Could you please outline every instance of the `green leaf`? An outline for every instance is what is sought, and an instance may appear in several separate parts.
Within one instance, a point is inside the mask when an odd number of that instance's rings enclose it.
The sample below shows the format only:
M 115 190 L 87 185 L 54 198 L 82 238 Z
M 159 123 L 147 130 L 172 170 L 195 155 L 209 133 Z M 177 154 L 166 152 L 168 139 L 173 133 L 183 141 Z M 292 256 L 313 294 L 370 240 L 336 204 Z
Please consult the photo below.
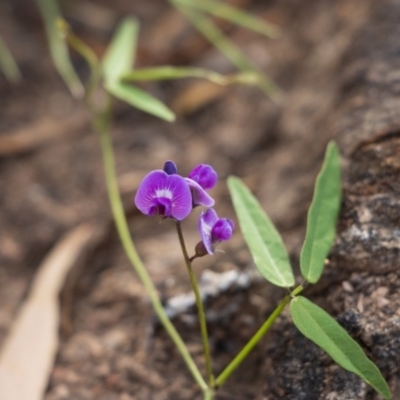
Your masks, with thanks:
M 289 287 L 294 285 L 294 278 L 288 255 L 283 242 L 279 234 L 269 218 L 263 210 L 257 200 L 239 178 L 233 177 L 228 177 L 228 185 L 234 206 L 244 238 L 249 248 L 258 269 L 265 279 L 278 286 L 285 287 Z
M 135 69 L 122 75 L 122 79 L 124 82 L 135 81 L 147 81 L 170 80 L 189 78 L 199 78 L 206 79 L 220 85 L 225 85 L 237 83 L 244 84 L 255 84 L 259 82 L 261 78 L 259 74 L 251 72 L 227 75 L 223 75 L 214 71 L 202 68 L 194 67 L 184 67 L 163 66 L 159 67 L 154 67 L 142 69 Z
M 316 181 L 313 199 L 308 214 L 307 231 L 305 241 L 301 252 L 300 263 L 301 271 L 304 278 L 311 283 L 316 283 L 319 279 L 322 273 L 324 267 L 324 263 L 333 243 L 335 237 L 337 218 L 339 213 L 341 200 L 340 157 L 338 147 L 334 142 L 330 142 L 327 148 L 323 165 Z
M 11 53 L 7 47 L 0 35 L 0 68 L 9 82 L 17 82 L 21 79 L 21 75 L 18 67 Z
M 114 96 L 141 110 L 168 121 L 173 121 L 175 117 L 174 113 L 160 101 L 148 93 L 136 87 L 120 81 L 122 76 L 131 70 L 136 50 L 139 28 L 139 24 L 137 20 L 132 18 L 127 18 L 120 24 L 104 57 L 102 63 L 105 82 L 104 86 L 107 91 Z
M 133 18 L 126 18 L 118 27 L 103 59 L 103 71 L 106 83 L 110 84 L 120 79 L 121 75 L 131 70 L 136 52 L 139 29 L 139 22 Z
M 331 356 L 333 360 L 343 368 L 358 375 L 386 399 L 391 399 L 391 392 L 385 380 L 377 367 L 365 354 L 363 350 L 356 341 L 352 339 L 346 331 L 340 326 L 336 320 L 319 307 L 300 295 L 291 300 L 290 309 L 294 324 L 302 334 L 320 347 Z
M 57 27 L 57 20 L 62 17 L 57 0 L 37 0 L 37 2 L 45 24 L 51 55 L 54 63 L 59 73 L 74 96 L 81 97 L 84 92 L 83 86 L 70 60 L 68 48 Z
M 239 8 L 213 0 L 173 0 L 177 3 L 202 10 L 215 16 L 229 21 L 235 24 L 257 32 L 268 37 L 274 38 L 279 36 L 279 29 L 275 26 L 265 21 L 239 9 Z
M 269 78 L 261 74 L 257 68 L 239 48 L 227 37 L 224 34 L 211 19 L 205 16 L 201 13 L 181 4 L 176 0 L 170 0 L 180 12 L 193 24 L 196 29 L 220 51 L 240 70 L 244 72 L 249 72 L 258 73 L 262 78 L 259 83 L 259 88 L 276 103 L 280 103 L 283 98 L 283 91 Z
M 170 122 L 175 119 L 174 113 L 159 100 L 148 93 L 134 86 L 122 82 L 116 81 L 117 82 L 106 83 L 105 87 L 108 92 L 114 96 L 143 111 Z

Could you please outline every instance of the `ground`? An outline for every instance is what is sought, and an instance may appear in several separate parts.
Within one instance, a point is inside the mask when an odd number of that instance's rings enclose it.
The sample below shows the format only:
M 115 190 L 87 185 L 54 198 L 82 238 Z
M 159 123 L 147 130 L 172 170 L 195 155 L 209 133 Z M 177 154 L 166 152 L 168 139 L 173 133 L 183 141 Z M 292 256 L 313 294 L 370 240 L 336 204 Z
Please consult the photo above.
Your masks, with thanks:
M 147 89 L 175 110 L 179 118 L 172 125 L 116 102 L 113 137 L 119 181 L 133 239 L 164 301 L 191 290 L 173 224 L 143 217 L 133 206 L 133 197 L 141 178 L 150 170 L 162 167 L 165 160 L 174 159 L 183 175 L 199 163 L 210 163 L 219 173 L 219 182 L 213 193 L 218 213 L 236 221 L 225 182 L 229 175 L 241 176 L 258 198 L 282 234 L 296 269 L 314 183 L 328 139 L 337 138 L 343 154 L 344 197 L 337 239 L 323 280 L 305 293 L 333 314 L 366 349 L 388 378 L 396 395 L 399 386 L 395 378 L 398 361 L 398 273 L 398 177 L 399 163 L 397 79 L 398 53 L 396 22 L 400 10 L 395 1 L 311 1 L 306 4 L 296 0 L 255 2 L 236 0 L 239 5 L 282 27 L 282 37 L 273 41 L 248 31 L 224 24 L 226 31 L 285 92 L 283 103 L 277 105 L 256 87 L 219 88 L 199 80 L 145 85 Z M 91 128 L 90 117 L 81 102 L 73 100 L 50 61 L 40 17 L 33 4 L 20 0 L 0 4 L 0 32 L 15 54 L 23 75 L 23 82 L 13 87 L 0 76 L 0 194 L 0 347 L 4 341 L 30 289 L 35 273 L 49 250 L 69 231 L 85 221 L 96 226 L 96 233 L 66 279 L 60 298 L 61 311 L 60 344 L 44 400 L 201 399 L 200 393 L 167 335 L 157 322 L 146 295 L 123 252 L 112 223 L 104 181 L 98 137 Z M 285 313 L 271 332 L 219 392 L 217 399 L 378 399 L 358 378 L 342 371 L 297 332 Z M 139 17 L 142 24 L 136 64 L 141 67 L 167 64 L 204 66 L 226 73 L 235 71 L 231 64 L 194 31 L 179 13 L 161 0 L 131 2 L 120 0 L 113 2 L 63 2 L 64 13 L 74 30 L 101 55 L 119 18 L 130 13 Z M 285 292 L 257 279 L 248 288 L 232 289 L 209 300 L 206 305 L 215 370 L 220 372 L 271 312 Z M 206 268 L 218 272 L 255 270 L 238 228 L 232 240 L 220 246 L 224 252 L 196 261 L 195 266 L 199 278 Z M 196 360 L 202 366 L 201 343 L 193 310 L 173 319 Z M 183 226 L 189 250 L 198 240 L 195 215 L 190 217 Z M 74 54 L 74 62 L 82 78 L 87 76 L 86 65 Z

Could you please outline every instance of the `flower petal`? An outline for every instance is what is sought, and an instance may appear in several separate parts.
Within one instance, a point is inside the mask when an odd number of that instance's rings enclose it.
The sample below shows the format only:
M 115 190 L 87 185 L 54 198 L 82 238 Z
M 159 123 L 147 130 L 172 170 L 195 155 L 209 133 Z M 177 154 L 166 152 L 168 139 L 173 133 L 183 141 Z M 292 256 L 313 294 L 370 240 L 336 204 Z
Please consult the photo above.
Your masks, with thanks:
M 171 214 L 173 218 L 180 221 L 188 216 L 192 210 L 192 195 L 187 183 L 185 179 L 179 175 L 174 174 L 168 176 L 167 182 L 169 190 L 171 190 L 172 194 L 172 205 Z
M 161 187 L 165 187 L 168 176 L 164 171 L 160 170 L 156 170 L 147 174 L 143 179 L 141 183 L 138 188 L 134 201 L 137 208 L 144 214 L 149 215 L 150 208 L 153 206 L 153 198 L 158 197 L 156 194 L 156 190 Z
M 215 203 L 214 199 L 196 182 L 193 180 L 189 178 L 184 178 L 189 186 L 192 194 L 193 200 L 193 207 L 198 206 L 212 207 Z
M 188 177 L 196 182 L 204 189 L 210 189 L 214 187 L 217 181 L 217 174 L 215 170 L 211 166 L 207 164 L 200 164 L 193 169 L 190 173 Z
M 218 242 L 225 241 L 230 239 L 232 235 L 234 226 L 233 221 L 229 220 L 225 218 L 220 218 L 214 225 L 211 232 L 212 237 L 212 241 Z
M 183 220 L 192 211 L 192 197 L 191 192 L 184 178 L 176 174 L 170 175 L 161 170 L 155 170 L 146 175 L 140 184 L 134 200 L 137 207 L 141 212 L 147 215 L 151 215 L 154 214 L 154 206 L 159 204 L 166 205 L 164 200 L 155 203 L 153 199 L 169 199 L 172 207 L 164 209 L 171 215 L 164 215 L 179 220 Z
M 202 213 L 205 223 L 211 227 L 211 229 L 218 220 L 218 216 L 215 210 L 211 208 Z
M 163 197 L 159 197 L 161 198 L 157 198 L 153 199 L 153 204 L 150 208 L 148 212 L 149 217 L 150 216 L 155 215 L 159 215 L 167 217 L 171 217 L 171 213 L 172 203 L 170 199 Z
M 212 231 L 213 222 L 212 224 L 214 214 L 216 215 L 215 211 L 211 209 L 210 209 L 205 212 L 201 212 L 198 223 L 198 227 L 200 235 L 201 238 L 205 248 L 209 254 L 213 254 L 212 240 L 211 229 Z M 211 224 L 208 223 L 211 222 Z

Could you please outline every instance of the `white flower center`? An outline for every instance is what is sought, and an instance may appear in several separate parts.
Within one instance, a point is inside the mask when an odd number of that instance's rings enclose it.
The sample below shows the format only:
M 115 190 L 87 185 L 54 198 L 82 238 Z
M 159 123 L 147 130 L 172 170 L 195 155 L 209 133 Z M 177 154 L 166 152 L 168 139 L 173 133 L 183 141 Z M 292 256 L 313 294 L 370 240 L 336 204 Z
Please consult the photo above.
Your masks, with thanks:
M 156 197 L 161 197 L 166 198 L 171 200 L 173 196 L 173 194 L 171 190 L 169 189 L 163 188 L 165 189 L 157 189 L 156 192 Z

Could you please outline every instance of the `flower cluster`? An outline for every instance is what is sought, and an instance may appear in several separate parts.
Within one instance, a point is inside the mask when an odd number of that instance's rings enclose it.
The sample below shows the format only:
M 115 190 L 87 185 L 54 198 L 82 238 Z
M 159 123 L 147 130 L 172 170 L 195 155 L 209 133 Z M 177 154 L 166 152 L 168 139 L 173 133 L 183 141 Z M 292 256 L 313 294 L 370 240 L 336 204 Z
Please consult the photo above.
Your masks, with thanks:
M 187 217 L 196 206 L 203 206 L 210 209 L 201 213 L 198 225 L 202 240 L 196 247 L 196 253 L 198 257 L 208 254 L 213 254 L 216 246 L 222 241 L 228 240 L 232 236 L 234 225 L 232 221 L 225 218 L 218 218 L 217 213 L 211 208 L 216 201 L 205 191 L 213 188 L 217 181 L 217 174 L 211 166 L 206 164 L 197 165 L 186 178 L 179 175 L 175 162 L 167 161 L 164 165 L 163 170 L 154 170 L 146 175 L 139 186 L 134 200 L 137 207 L 143 214 L 150 216 L 157 215 L 163 218 L 170 218 L 181 221 Z

